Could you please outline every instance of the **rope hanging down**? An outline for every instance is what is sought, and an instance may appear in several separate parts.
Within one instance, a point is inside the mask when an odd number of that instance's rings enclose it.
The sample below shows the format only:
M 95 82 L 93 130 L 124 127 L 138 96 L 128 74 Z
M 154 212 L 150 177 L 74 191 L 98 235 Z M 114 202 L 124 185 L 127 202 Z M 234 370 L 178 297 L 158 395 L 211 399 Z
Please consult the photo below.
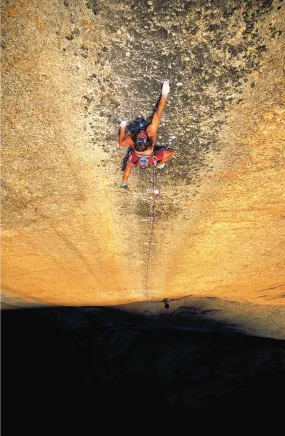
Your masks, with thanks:
M 152 240 L 153 242 L 154 228 L 155 215 L 156 207 L 156 199 L 159 192 L 159 191 L 155 189 L 155 166 L 153 166 L 152 177 L 152 184 L 153 200 L 152 209 L 151 220 L 150 239 L 148 245 L 147 265 L 146 270 L 146 283 L 145 287 L 146 291 L 145 294 L 147 298 L 148 295 L 148 283 L 149 269 L 149 265 L 151 252 Z

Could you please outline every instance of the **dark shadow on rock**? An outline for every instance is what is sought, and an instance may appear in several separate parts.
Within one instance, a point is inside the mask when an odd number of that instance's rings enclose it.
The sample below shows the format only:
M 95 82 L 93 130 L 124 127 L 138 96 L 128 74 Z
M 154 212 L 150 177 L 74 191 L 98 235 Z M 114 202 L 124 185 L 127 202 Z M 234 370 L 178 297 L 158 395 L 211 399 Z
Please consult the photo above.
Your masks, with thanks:
M 270 413 L 283 413 L 283 397 L 285 385 L 285 341 L 248 336 L 235 331 L 234 326 L 226 325 L 213 320 L 206 320 L 202 313 L 181 323 L 168 316 L 168 311 L 162 316 L 146 316 L 106 307 L 53 307 L 2 311 L 2 399 L 8 413 L 3 413 L 3 420 L 13 426 L 13 416 L 21 421 L 22 430 L 32 424 L 26 420 L 30 413 L 44 421 L 48 412 L 48 421 L 56 423 L 57 418 L 63 420 L 67 411 L 66 419 L 72 423 L 75 418 L 95 420 L 96 426 L 105 413 L 111 416 L 117 414 L 137 417 L 141 414 L 147 418 L 160 416 L 165 413 L 186 413 L 187 419 L 197 417 L 240 415 Z

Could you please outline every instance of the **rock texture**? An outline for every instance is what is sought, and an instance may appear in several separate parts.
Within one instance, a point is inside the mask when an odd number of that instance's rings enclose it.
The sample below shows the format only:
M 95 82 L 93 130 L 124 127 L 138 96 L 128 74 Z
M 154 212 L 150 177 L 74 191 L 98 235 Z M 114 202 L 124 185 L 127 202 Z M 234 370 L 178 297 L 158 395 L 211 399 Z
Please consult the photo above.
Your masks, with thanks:
M 285 6 L 282 0 L 185 1 L 180 0 L 126 1 L 120 0 L 39 1 L 3 0 L 2 19 L 2 308 L 25 305 L 114 305 L 137 303 L 140 311 L 145 311 L 145 302 L 193 300 L 194 305 L 217 311 L 217 317 L 239 319 L 251 333 L 285 338 L 284 304 L 285 288 L 284 262 L 285 222 L 284 198 L 285 162 L 284 54 L 285 50 Z M 175 136 L 175 157 L 162 172 L 133 169 L 128 192 L 120 189 L 122 175 L 121 166 L 126 150 L 118 147 L 117 138 L 120 117 L 128 118 L 130 130 L 140 122 L 149 123 L 165 77 L 170 80 L 170 92 L 158 137 L 159 144 L 169 143 L 170 136 Z M 161 190 L 159 196 L 153 196 L 153 185 Z

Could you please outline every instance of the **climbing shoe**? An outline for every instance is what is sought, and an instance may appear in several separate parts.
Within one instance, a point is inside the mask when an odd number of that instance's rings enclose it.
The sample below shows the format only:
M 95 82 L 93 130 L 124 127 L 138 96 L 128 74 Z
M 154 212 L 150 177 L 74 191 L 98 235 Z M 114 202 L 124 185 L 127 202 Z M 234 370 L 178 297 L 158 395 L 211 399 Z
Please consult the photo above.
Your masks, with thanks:
M 157 169 L 159 169 L 160 170 L 165 168 L 166 164 L 164 162 L 164 164 L 158 167 L 157 165 Z
M 122 183 L 121 188 L 126 189 L 128 189 L 128 185 L 127 184 L 123 184 Z

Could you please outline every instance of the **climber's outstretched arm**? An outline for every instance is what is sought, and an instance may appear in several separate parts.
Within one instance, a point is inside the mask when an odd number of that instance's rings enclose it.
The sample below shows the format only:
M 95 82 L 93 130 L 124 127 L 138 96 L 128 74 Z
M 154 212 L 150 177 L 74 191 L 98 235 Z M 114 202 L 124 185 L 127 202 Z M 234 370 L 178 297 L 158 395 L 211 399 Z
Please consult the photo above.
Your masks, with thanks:
M 146 131 L 148 136 L 153 142 L 154 143 L 155 142 L 158 129 L 164 109 L 166 104 L 166 100 L 169 92 L 169 81 L 167 80 L 163 82 L 162 90 L 160 100 L 156 111 L 152 119 L 152 120 L 151 124 L 147 127 Z

